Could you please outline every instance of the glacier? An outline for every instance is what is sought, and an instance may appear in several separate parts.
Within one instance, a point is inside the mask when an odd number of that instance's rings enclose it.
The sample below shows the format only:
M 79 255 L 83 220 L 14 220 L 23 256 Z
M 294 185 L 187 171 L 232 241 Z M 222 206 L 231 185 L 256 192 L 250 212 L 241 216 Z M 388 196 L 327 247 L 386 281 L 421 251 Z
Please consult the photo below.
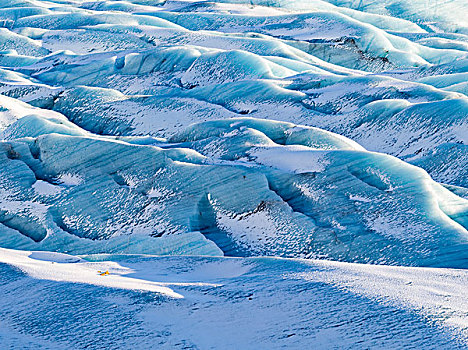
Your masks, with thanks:
M 468 247 L 468 5 L 464 0 L 438 2 L 391 0 L 215 0 L 3 0 L 0 4 L 0 290 L 0 348 L 197 348 L 409 348 L 468 349 L 468 306 L 464 296 L 467 285 Z

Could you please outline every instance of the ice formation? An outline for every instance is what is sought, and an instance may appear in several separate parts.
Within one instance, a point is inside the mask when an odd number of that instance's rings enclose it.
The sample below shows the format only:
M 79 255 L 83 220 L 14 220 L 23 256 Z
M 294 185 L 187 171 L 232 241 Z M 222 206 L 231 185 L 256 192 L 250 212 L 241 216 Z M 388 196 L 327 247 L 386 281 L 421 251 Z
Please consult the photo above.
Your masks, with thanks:
M 157 314 L 148 316 L 136 307 L 117 306 L 116 318 L 139 314 L 144 325 L 139 331 L 128 321 L 130 339 L 142 332 L 140 346 L 159 343 L 145 331 L 162 325 L 155 301 L 177 310 L 159 345 L 169 348 L 248 348 L 252 343 L 270 347 L 326 347 L 355 348 L 360 336 L 364 347 L 397 347 L 413 340 L 414 347 L 467 348 L 467 306 L 460 296 L 466 284 L 468 259 L 468 6 L 465 0 L 439 2 L 394 0 L 227 0 L 205 1 L 177 0 L 4 0 L 0 2 L 0 271 L 0 289 L 8 296 L 16 295 L 14 281 L 38 293 L 49 287 L 57 295 L 70 287 L 69 271 L 77 271 L 80 297 L 92 291 L 110 299 L 134 298 Z M 72 333 L 83 342 L 57 337 L 57 330 L 70 332 L 70 327 L 33 326 L 44 311 L 57 301 L 55 294 L 38 306 L 28 328 L 24 313 L 30 302 L 25 295 L 16 309 L 1 300 L 0 343 L 34 348 L 94 346 L 87 331 Z M 243 316 L 231 325 L 219 314 L 235 308 L 237 294 L 243 301 L 241 310 L 249 310 L 250 293 L 263 295 L 254 307 L 257 321 L 245 326 Z M 222 298 L 221 306 L 203 312 L 199 327 L 189 331 L 181 320 L 193 316 L 189 309 L 205 308 L 217 298 Z M 352 316 L 344 316 L 354 304 L 368 309 L 361 319 L 372 318 L 371 334 Z M 325 326 L 324 314 L 333 314 L 332 298 L 343 301 L 346 312 L 334 315 L 338 330 Z M 107 266 L 115 276 L 105 280 L 92 274 L 97 263 Z M 321 297 L 327 300 L 314 322 L 309 312 Z M 246 335 L 237 342 L 227 338 L 230 325 Z M 212 337 L 201 329 L 215 324 L 220 321 L 220 333 Z M 193 264 L 195 277 L 187 277 L 181 266 Z M 261 315 L 278 321 L 264 327 L 258 323 Z M 280 286 L 278 296 L 261 287 L 269 284 Z M 303 310 L 306 317 L 284 311 L 289 307 Z M 115 343 L 122 348 L 131 343 L 125 336 Z M 151 266 L 170 270 L 168 276 L 151 270 Z M 393 335 L 406 333 L 400 344 L 392 342 Z M 274 299 L 291 299 L 285 307 Z M 66 317 L 55 310 L 54 317 Z

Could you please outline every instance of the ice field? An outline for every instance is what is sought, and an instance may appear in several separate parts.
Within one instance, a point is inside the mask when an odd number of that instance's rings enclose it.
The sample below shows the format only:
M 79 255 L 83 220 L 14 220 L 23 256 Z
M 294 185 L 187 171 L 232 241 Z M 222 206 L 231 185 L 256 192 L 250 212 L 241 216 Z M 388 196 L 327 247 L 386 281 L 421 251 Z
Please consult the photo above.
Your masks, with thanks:
M 214 1 L 170 0 L 1 0 L 0 9 L 0 348 L 25 349 L 174 349 L 361 349 L 365 348 L 468 349 L 468 3 L 464 0 L 427 1 L 423 0 L 218 0 Z

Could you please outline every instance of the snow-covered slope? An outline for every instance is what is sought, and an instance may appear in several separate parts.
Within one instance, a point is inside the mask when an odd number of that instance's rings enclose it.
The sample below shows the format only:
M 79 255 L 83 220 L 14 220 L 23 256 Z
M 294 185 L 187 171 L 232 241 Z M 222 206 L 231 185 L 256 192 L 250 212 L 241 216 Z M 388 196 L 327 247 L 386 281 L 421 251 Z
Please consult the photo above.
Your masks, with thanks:
M 466 317 L 468 306 L 463 287 L 468 281 L 468 274 L 464 271 L 442 269 L 408 268 L 271 258 L 253 258 L 247 259 L 195 257 L 88 256 L 88 262 L 72 256 L 44 253 L 20 252 L 0 249 L 0 312 L 1 318 L 0 343 L 13 348 L 105 348 L 160 349 L 187 348 L 214 349 L 301 348 L 311 346 L 319 348 L 410 348 L 465 349 L 468 332 Z M 34 338 L 19 336 L 17 332 L 34 334 Z M 110 275 L 102 276 L 98 271 L 109 271 Z M 14 325 L 16 332 L 9 331 Z

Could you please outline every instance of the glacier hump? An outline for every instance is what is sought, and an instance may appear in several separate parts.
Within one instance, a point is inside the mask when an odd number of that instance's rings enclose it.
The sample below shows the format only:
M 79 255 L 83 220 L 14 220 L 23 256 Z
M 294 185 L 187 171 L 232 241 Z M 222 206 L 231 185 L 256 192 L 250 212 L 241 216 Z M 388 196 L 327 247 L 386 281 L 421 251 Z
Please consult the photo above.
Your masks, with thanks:
M 391 156 L 367 151 L 360 145 L 344 137 L 321 129 L 282 122 L 243 117 L 195 124 L 167 139 L 151 139 L 141 143 L 134 137 L 96 136 L 61 118 L 42 117 L 38 114 L 20 117 L 2 132 L 6 140 L 2 144 L 4 164 L 2 185 L 2 224 L 37 242 L 37 248 L 62 250 L 82 254 L 88 245 L 79 240 L 114 240 L 128 236 L 130 246 L 134 236 L 152 236 L 157 252 L 158 242 L 168 235 L 200 232 L 229 256 L 270 255 L 292 257 L 326 257 L 345 261 L 430 266 L 464 267 L 466 262 L 468 202 L 432 180 L 425 171 Z M 17 243 L 10 232 L 3 233 L 4 246 L 14 248 Z M 105 244 L 102 253 L 115 249 L 112 243 Z M 21 211 L 17 209 L 21 202 L 30 204 Z M 57 245 L 63 239 L 71 240 L 69 244 Z

